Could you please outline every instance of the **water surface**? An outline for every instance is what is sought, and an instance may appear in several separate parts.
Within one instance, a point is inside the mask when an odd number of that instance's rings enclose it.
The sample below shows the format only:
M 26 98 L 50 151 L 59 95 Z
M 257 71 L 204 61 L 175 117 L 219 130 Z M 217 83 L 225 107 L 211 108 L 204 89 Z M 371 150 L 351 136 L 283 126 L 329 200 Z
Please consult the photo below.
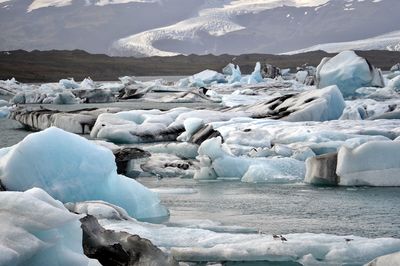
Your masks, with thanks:
M 187 219 L 208 219 L 221 222 L 226 225 L 237 225 L 257 228 L 268 234 L 310 233 L 325 233 L 339 235 L 354 235 L 373 238 L 384 237 L 400 237 L 400 188 L 380 188 L 358 187 L 342 188 L 316 187 L 301 183 L 291 184 L 250 184 L 237 181 L 205 182 L 198 182 L 190 179 L 166 178 L 159 180 L 152 178 L 142 178 L 138 181 L 151 188 L 159 188 L 160 191 L 172 188 L 181 188 L 178 193 L 160 193 L 161 201 L 171 210 L 170 222 L 177 222 Z M 189 188 L 188 193 L 183 193 L 183 188 Z

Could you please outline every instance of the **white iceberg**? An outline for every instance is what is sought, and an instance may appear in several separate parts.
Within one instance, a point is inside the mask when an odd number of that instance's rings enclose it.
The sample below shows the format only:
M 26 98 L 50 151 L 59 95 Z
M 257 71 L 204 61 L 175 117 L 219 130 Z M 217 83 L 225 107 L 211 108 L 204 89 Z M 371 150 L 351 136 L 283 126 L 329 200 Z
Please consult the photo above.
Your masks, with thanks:
M 80 87 L 80 85 L 78 83 L 74 82 L 76 81 L 72 78 L 68 79 L 61 79 L 58 83 L 66 89 L 76 89 Z
M 231 84 L 238 82 L 240 82 L 241 78 L 242 78 L 240 68 L 238 65 L 229 64 L 227 67 L 229 66 L 230 67 L 230 71 L 229 72 L 231 73 L 229 77 L 227 79 L 228 83 Z
M 263 78 L 261 72 L 261 66 L 260 62 L 257 62 L 255 66 L 254 70 L 247 78 L 247 84 L 255 84 L 259 83 L 263 81 Z
M 399 76 L 392 78 L 394 79 L 389 80 L 388 85 L 388 87 L 398 92 L 399 90 L 400 92 L 400 74 Z
M 380 141 L 378 142 L 368 142 L 354 149 L 344 146 L 339 149 L 338 156 L 337 168 L 336 172 L 340 179 L 339 185 L 348 186 L 352 186 L 356 185 L 363 186 L 400 186 L 400 142 L 394 141 Z
M 359 56 L 354 51 L 344 51 L 332 58 L 324 58 L 318 66 L 316 75 L 318 88 L 323 88 L 332 85 L 337 85 L 345 97 L 354 95 L 356 89 L 363 87 L 384 87 L 384 82 L 381 71 L 372 66 L 367 60 Z
M 396 253 L 389 254 L 387 255 L 381 256 L 366 264 L 363 266 L 396 266 L 400 265 L 400 252 L 396 252 Z
M 35 187 L 42 188 L 53 197 L 63 202 L 75 202 L 89 200 L 103 200 L 122 207 L 132 216 L 139 219 L 145 219 L 168 216 L 167 208 L 161 205 L 157 195 L 133 179 L 117 174 L 114 155 L 109 149 L 99 146 L 77 135 L 53 127 L 43 131 L 29 135 L 17 145 L 5 149 L 0 158 L 0 174 L 2 182 L 8 190 L 23 191 Z
M 193 83 L 196 83 L 196 81 L 198 85 L 204 85 L 202 86 L 208 85 L 214 82 L 219 83 L 225 83 L 226 81 L 225 77 L 224 75 L 213 70 L 212 70 L 207 69 L 203 71 L 192 76 L 191 76 L 189 80 Z
M 0 265 L 27 265 L 31 266 L 54 265 L 75 265 L 79 266 L 90 265 L 101 265 L 93 261 L 89 264 L 90 260 L 83 254 L 82 241 L 82 231 L 80 227 L 79 216 L 70 212 L 64 207 L 62 203 L 52 198 L 45 192 L 37 187 L 23 192 L 0 192 Z
M 289 158 L 252 158 L 244 156 L 237 157 L 232 155 L 229 150 L 229 148 L 221 146 L 221 137 L 217 137 L 204 141 L 201 145 L 198 150 L 200 162 L 200 168 L 195 174 L 194 179 L 201 179 L 224 178 L 236 178 L 240 179 L 244 182 L 274 182 L 300 180 L 304 178 L 305 172 L 305 166 L 304 162 Z

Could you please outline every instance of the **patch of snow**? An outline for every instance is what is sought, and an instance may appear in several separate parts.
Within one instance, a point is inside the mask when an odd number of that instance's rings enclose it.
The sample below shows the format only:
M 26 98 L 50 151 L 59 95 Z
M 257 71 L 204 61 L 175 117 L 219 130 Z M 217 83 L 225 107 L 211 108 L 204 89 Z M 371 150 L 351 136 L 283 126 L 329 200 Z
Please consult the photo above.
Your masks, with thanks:
M 366 39 L 353 41 L 345 42 L 330 43 L 320 44 L 299 50 L 282 53 L 288 55 L 308 52 L 313 51 L 321 50 L 325 51 L 329 53 L 337 53 L 348 50 L 381 50 L 396 51 L 400 51 L 400 31 L 396 31 Z

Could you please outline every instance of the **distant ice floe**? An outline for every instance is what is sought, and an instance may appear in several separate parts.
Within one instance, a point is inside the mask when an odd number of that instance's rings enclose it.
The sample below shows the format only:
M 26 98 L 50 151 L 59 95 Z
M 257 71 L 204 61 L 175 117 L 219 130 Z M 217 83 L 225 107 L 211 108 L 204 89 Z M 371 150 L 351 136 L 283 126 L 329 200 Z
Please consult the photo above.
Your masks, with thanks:
M 65 203 L 89 200 L 103 200 L 122 207 L 133 217 L 140 219 L 145 219 L 168 216 L 168 211 L 160 202 L 157 195 L 136 181 L 125 176 L 117 174 L 114 155 L 110 150 L 97 145 L 77 135 L 53 127 L 41 132 L 30 134 L 18 144 L 8 148 L 0 149 L 0 174 L 2 182 L 8 190 L 21 191 L 35 187 L 42 188 L 53 197 Z
M 309 91 L 296 95 L 291 95 L 275 98 L 269 101 L 225 111 L 203 110 L 195 110 L 187 108 L 176 108 L 163 112 L 159 110 L 138 110 L 121 112 L 114 114 L 101 114 L 98 118 L 91 132 L 92 138 L 101 138 L 120 143 L 133 143 L 175 140 L 184 128 L 184 124 L 187 119 L 201 119 L 203 124 L 216 121 L 226 121 L 235 117 L 240 117 L 279 118 L 289 121 L 323 121 L 339 118 L 345 106 L 343 98 L 336 86 L 332 86 L 322 89 Z

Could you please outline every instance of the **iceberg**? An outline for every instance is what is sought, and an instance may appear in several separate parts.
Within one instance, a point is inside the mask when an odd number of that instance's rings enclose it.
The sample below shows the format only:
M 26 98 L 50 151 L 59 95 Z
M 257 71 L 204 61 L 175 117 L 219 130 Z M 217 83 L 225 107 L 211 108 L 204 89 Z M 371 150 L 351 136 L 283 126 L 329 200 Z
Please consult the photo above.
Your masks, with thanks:
M 338 150 L 337 168 L 336 173 L 340 178 L 339 185 L 348 186 L 400 186 L 400 142 L 396 141 L 372 141 L 363 144 L 353 149 L 344 145 Z
M 264 117 L 276 119 L 280 119 L 293 122 L 302 121 L 320 121 L 333 120 L 337 119 L 341 116 L 343 111 L 346 106 L 342 95 L 337 86 L 330 86 L 319 90 L 310 90 L 302 93 L 285 95 L 271 99 L 266 101 L 262 101 L 253 105 L 246 107 L 239 107 L 233 110 L 240 110 L 244 109 L 248 112 L 253 113 L 252 117 Z
M 58 83 L 66 89 L 76 89 L 80 87 L 80 85 L 78 83 L 74 82 L 76 81 L 72 78 L 68 79 L 61 79 Z
M 381 256 L 366 264 L 363 266 L 396 266 L 400 265 L 400 252 L 396 252 L 396 253 L 389 254 L 387 255 Z
M 394 79 L 389 80 L 388 84 L 387 88 L 388 87 L 396 91 L 397 92 L 399 92 L 400 90 L 400 74 L 399 76 L 392 78 Z
M 8 191 L 0 193 L 0 265 L 27 265 L 31 266 L 54 265 L 75 265 L 79 266 L 90 265 L 100 265 L 98 262 L 89 260 L 83 253 L 82 242 L 82 231 L 80 227 L 79 216 L 70 212 L 64 207 L 62 203 L 54 199 L 41 189 L 37 188 L 33 188 L 24 192 L 14 192 Z
M 208 85 L 214 82 L 219 83 L 226 83 L 226 80 L 224 75 L 213 70 L 205 69 L 207 70 L 205 70 L 190 77 L 190 81 L 193 83 L 195 83 L 197 82 L 200 86 L 202 82 L 204 85 Z
M 195 174 L 194 178 L 198 179 L 225 178 L 240 178 L 244 182 L 278 182 L 284 180 L 286 181 L 299 180 L 303 179 L 305 174 L 305 166 L 303 162 L 290 158 L 252 158 L 244 156 L 237 157 L 230 154 L 229 148 L 221 146 L 221 137 L 216 137 L 205 141 L 201 144 L 198 151 L 200 159 L 200 168 Z
M 337 85 L 345 98 L 355 94 L 356 89 L 363 87 L 384 87 L 385 85 L 381 71 L 373 66 L 365 59 L 359 56 L 354 51 L 344 51 L 332 58 L 324 58 L 317 68 L 316 79 L 318 88 L 322 88 L 333 85 Z
M 122 207 L 132 216 L 139 219 L 148 219 L 168 216 L 168 210 L 160 204 L 158 196 L 136 181 L 125 176 L 117 174 L 114 154 L 108 149 L 97 145 L 81 137 L 54 127 L 52 127 L 41 132 L 30 134 L 26 138 L 16 145 L 7 149 L 0 158 L 0 172 L 1 180 L 7 190 L 22 191 L 35 187 L 42 188 L 53 197 L 63 202 L 76 202 L 90 200 L 102 200 Z
M 263 78 L 261 72 L 261 66 L 260 62 L 257 62 L 255 66 L 254 70 L 250 75 L 247 80 L 247 84 L 255 84 L 259 83 L 263 81 Z
M 229 76 L 227 79 L 228 83 L 231 84 L 238 82 L 240 82 L 241 78 L 242 78 L 240 68 L 237 64 L 236 66 L 230 63 L 224 69 L 224 74 L 230 75 Z M 226 69 L 229 68 L 229 70 Z

